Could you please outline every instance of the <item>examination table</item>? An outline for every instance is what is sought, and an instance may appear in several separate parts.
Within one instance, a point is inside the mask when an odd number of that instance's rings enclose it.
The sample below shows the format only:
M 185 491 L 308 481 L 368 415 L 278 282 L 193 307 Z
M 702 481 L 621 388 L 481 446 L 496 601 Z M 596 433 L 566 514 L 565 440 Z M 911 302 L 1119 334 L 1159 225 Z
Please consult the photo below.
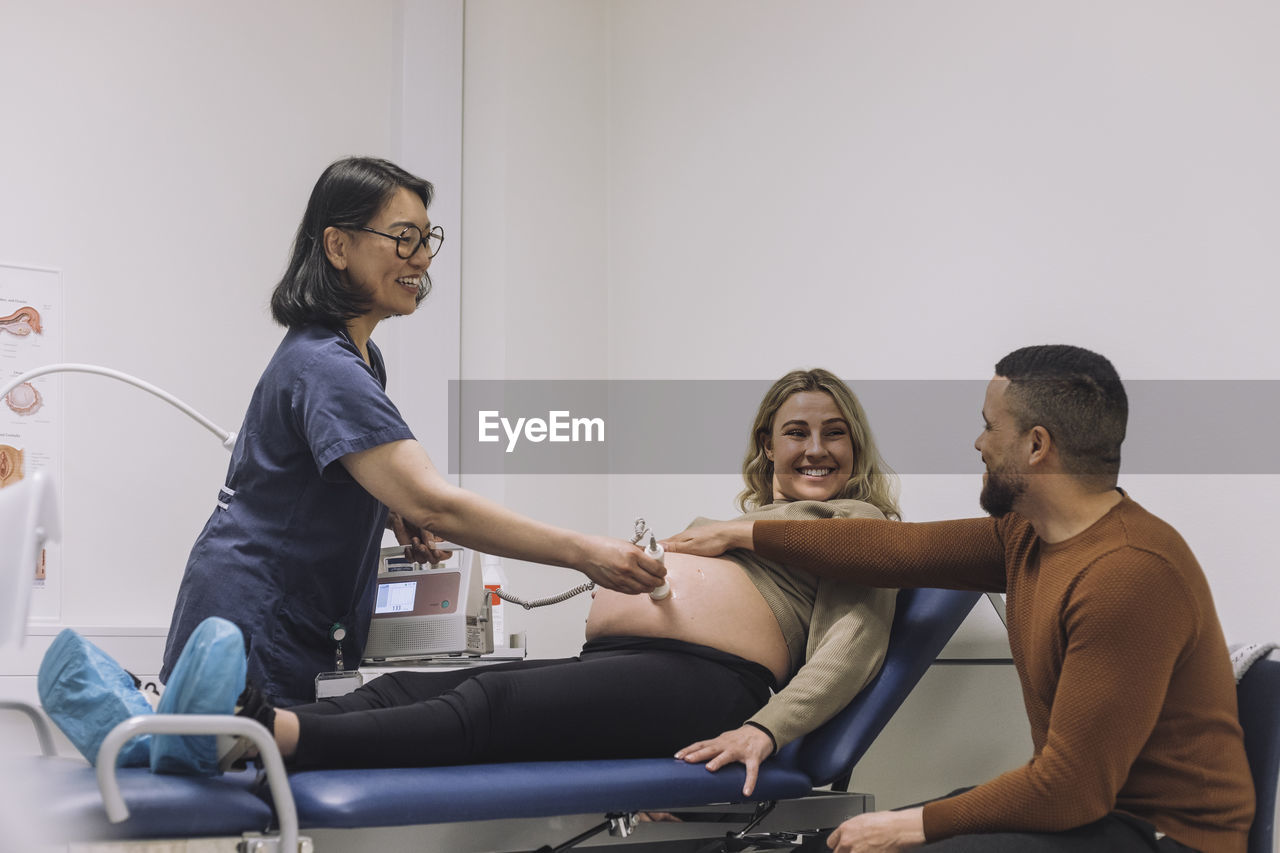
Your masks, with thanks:
M 301 830 L 317 850 L 396 849 L 395 828 L 422 827 L 417 850 L 549 851 L 614 844 L 658 849 L 661 844 L 693 843 L 659 839 L 722 838 L 724 850 L 796 849 L 804 830 L 830 827 L 849 816 L 875 807 L 872 796 L 844 792 L 851 770 L 942 649 L 979 597 L 979 593 L 925 589 L 901 591 L 885 661 L 877 677 L 840 714 L 763 764 L 753 797 L 743 798 L 744 771 L 739 764 L 714 773 L 670 758 L 516 763 L 421 768 L 307 771 L 287 775 L 267 731 L 252 721 L 234 717 L 137 717 L 120 724 L 104 741 L 97 772 L 82 761 L 49 757 L 23 757 L 8 771 L 25 780 L 41 806 L 45 832 L 71 840 L 233 838 L 247 851 L 292 850 Z M 132 735 L 146 731 L 189 732 L 213 729 L 249 735 L 259 742 L 264 769 L 203 778 L 154 775 L 144 768 L 113 769 L 115 753 Z M 683 823 L 635 823 L 635 814 L 645 811 L 676 812 Z M 436 827 L 435 844 L 420 841 L 430 827 Z

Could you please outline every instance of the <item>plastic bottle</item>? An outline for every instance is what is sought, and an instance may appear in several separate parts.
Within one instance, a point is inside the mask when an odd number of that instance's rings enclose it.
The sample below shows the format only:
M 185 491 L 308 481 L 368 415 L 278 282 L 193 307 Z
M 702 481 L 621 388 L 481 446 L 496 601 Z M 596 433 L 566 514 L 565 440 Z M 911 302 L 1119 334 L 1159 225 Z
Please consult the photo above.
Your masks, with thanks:
M 502 599 L 495 592 L 498 588 L 505 587 L 506 577 L 502 567 L 501 558 L 493 555 L 483 554 L 481 559 L 483 584 L 490 592 L 491 614 L 495 652 L 508 648 L 508 638 L 504 620 L 506 606 Z

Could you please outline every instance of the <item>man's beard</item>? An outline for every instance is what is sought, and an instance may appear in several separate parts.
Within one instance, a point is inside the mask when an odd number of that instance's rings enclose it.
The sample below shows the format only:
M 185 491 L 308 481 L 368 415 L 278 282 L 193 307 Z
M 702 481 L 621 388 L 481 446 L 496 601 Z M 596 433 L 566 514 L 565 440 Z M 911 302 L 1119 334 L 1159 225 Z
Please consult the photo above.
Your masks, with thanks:
M 981 508 L 993 517 L 1001 517 L 1012 511 L 1014 504 L 1026 491 L 1026 478 L 1008 472 L 989 469 L 979 498 Z

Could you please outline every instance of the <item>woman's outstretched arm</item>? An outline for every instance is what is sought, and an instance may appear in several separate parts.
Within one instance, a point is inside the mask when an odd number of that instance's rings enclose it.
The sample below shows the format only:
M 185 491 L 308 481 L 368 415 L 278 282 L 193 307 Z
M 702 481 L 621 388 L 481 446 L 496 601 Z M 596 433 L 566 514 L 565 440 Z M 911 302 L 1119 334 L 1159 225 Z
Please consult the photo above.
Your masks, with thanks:
M 353 478 L 383 504 L 410 524 L 461 545 L 489 554 L 576 569 L 600 585 L 625 593 L 645 593 L 660 586 L 666 570 L 660 562 L 645 556 L 641 549 L 625 541 L 584 534 L 538 522 L 448 482 L 437 471 L 426 452 L 417 441 L 403 439 L 345 456 L 341 460 Z

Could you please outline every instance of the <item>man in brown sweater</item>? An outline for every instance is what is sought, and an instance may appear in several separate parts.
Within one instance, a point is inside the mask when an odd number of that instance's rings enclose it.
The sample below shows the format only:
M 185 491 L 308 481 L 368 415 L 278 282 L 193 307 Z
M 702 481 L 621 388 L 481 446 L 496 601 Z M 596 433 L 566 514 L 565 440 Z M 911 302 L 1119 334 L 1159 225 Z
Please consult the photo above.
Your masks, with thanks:
M 1030 723 L 1034 753 L 1029 763 L 974 788 L 914 808 L 855 816 L 840 826 L 827 842 L 838 853 L 921 849 L 940 853 L 1066 851 L 1189 851 L 1244 853 L 1255 806 L 1227 649 L 1206 579 L 1189 547 L 1172 527 L 1147 512 L 1116 487 L 1128 400 L 1112 364 L 1098 354 L 1070 346 L 1037 346 L 1016 351 L 998 362 L 983 405 L 984 428 L 975 445 L 987 467 L 980 502 L 991 518 L 915 524 L 859 519 L 741 522 L 692 529 L 666 542 L 668 550 L 710 554 L 741 547 L 813 572 L 878 586 L 963 588 L 1007 593 L 1008 633 Z

